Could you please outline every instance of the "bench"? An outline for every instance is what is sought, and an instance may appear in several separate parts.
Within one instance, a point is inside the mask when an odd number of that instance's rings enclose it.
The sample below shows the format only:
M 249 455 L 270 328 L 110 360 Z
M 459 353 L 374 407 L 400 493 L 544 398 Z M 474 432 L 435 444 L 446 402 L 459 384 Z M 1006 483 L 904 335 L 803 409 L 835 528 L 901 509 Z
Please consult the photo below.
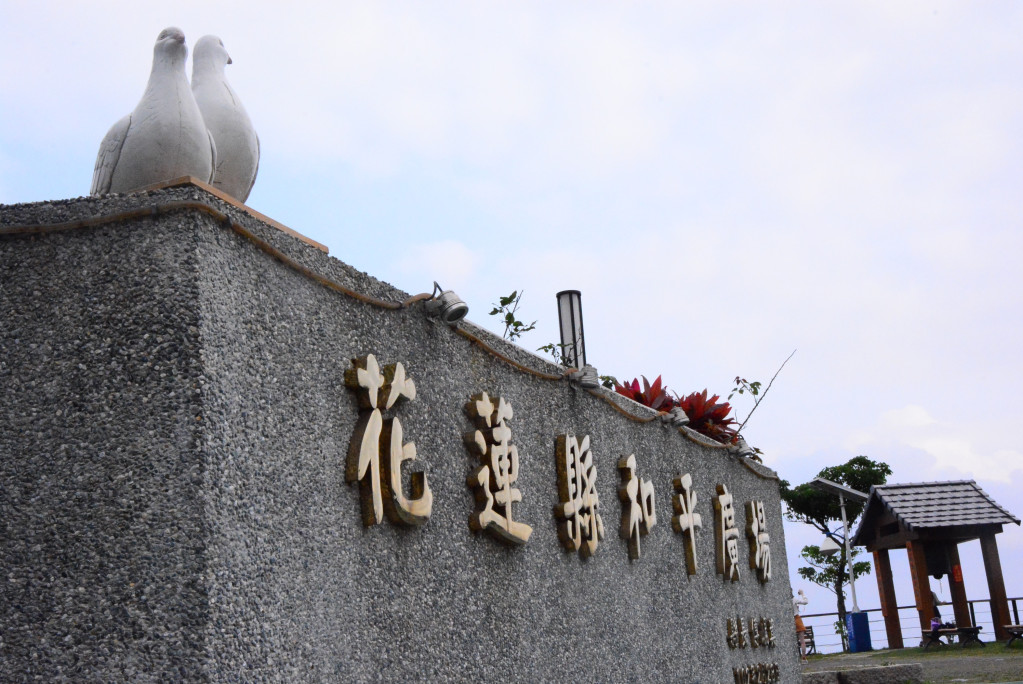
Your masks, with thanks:
M 1003 627 L 1010 635 L 1010 637 L 1005 646 L 1008 647 L 1016 640 L 1023 640 L 1023 625 L 1004 625 Z
M 960 641 L 962 647 L 966 647 L 969 643 L 976 643 L 983 647 L 986 645 L 979 638 L 979 633 L 982 629 L 982 627 L 960 627 L 957 630 Z
M 934 630 L 923 631 L 923 647 L 925 650 L 933 645 L 945 645 L 941 640 L 942 636 L 946 638 L 949 645 L 952 645 L 952 638 L 958 636 L 960 642 L 960 646 L 964 647 L 972 643 L 978 644 L 982 647 L 986 646 L 979 638 L 979 633 L 983 627 L 961 627 L 959 628 L 945 628 L 937 630 L 936 634 Z
M 943 628 L 936 631 L 930 630 L 922 632 L 923 638 L 923 648 L 926 649 L 933 645 L 945 646 L 941 639 L 943 636 L 947 639 L 948 645 L 952 645 L 952 638 L 957 635 L 958 631 L 956 628 Z
M 813 629 L 811 626 L 806 626 L 804 634 L 805 645 L 807 654 L 817 654 Z

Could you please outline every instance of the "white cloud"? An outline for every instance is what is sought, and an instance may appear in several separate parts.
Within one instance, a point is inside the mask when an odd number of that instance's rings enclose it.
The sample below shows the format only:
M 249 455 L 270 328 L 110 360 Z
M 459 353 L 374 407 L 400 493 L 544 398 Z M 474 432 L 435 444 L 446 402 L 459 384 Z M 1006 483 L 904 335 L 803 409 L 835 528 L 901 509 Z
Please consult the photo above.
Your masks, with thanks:
M 1012 471 L 1023 472 L 1023 455 L 1020 451 L 1004 448 L 1001 439 L 971 433 L 969 426 L 938 421 L 927 409 L 917 405 L 909 405 L 882 413 L 872 427 L 850 433 L 842 443 L 848 451 L 882 454 L 882 460 L 889 462 L 899 479 L 917 481 L 966 477 L 980 481 L 1010 482 L 1014 476 Z
M 900 431 L 908 429 L 918 429 L 934 425 L 937 421 L 923 407 L 915 405 L 909 405 L 900 409 L 895 409 L 885 412 L 881 417 L 880 423 L 885 429 L 893 431 Z

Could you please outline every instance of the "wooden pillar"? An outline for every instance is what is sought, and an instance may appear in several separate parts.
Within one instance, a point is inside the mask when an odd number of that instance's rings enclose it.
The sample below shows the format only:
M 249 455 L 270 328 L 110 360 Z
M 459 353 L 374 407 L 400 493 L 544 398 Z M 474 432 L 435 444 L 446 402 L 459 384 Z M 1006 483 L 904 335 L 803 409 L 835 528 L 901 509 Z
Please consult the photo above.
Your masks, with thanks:
M 933 601 L 928 576 L 923 542 L 907 542 L 907 551 L 909 558 L 911 576 L 913 583 L 915 600 L 922 631 L 930 631 L 930 622 L 933 615 Z
M 994 530 L 983 534 L 980 538 L 982 554 L 988 583 L 992 618 L 997 640 L 1004 640 L 1010 638 L 1003 625 L 1011 624 L 1004 582 Z
M 873 551 L 874 561 L 882 612 L 884 618 L 888 643 L 888 647 L 892 649 L 900 649 L 904 647 L 897 601 L 895 594 L 888 548 Z
M 973 626 L 971 622 L 966 590 L 963 580 L 958 551 L 958 545 L 954 543 L 949 543 L 947 548 L 951 571 L 949 578 L 949 584 L 956 625 L 960 627 L 966 627 Z

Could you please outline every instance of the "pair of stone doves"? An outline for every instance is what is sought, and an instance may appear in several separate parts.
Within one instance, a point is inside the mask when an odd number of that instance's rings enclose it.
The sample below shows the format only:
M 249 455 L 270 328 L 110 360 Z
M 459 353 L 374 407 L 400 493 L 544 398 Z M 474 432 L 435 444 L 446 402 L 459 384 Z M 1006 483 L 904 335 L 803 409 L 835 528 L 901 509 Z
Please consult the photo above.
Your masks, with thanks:
M 226 80 L 224 70 L 232 61 L 219 37 L 209 35 L 201 37 L 195 46 L 191 88 L 185 73 L 186 46 L 183 31 L 172 26 L 160 32 L 155 45 L 152 69 L 146 90 L 133 112 L 114 124 L 101 144 L 95 166 L 91 195 L 125 192 L 183 176 L 191 176 L 206 182 L 242 202 L 247 199 L 257 176 L 259 156 L 259 141 L 244 107 Z

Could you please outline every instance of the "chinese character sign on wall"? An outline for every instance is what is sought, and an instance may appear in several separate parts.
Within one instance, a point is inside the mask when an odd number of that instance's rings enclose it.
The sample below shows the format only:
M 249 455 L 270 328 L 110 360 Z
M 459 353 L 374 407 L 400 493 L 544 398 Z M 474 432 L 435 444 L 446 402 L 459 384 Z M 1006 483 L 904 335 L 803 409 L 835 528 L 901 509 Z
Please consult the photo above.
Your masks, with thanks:
M 599 509 L 599 499 L 596 489 L 596 471 L 590 446 L 590 438 L 585 435 L 580 443 L 573 434 L 557 436 L 556 452 L 559 497 L 560 503 L 555 508 L 555 515 L 559 518 L 558 531 L 561 542 L 567 551 L 578 551 L 583 558 L 593 555 L 597 550 L 598 542 L 605 536 Z
M 759 648 L 776 648 L 776 643 L 773 628 L 773 619 L 760 616 L 751 616 L 744 620 L 743 616 L 727 617 L 726 628 L 726 642 L 730 649 L 742 649 L 748 646 L 753 649 Z M 746 626 L 748 620 L 748 632 Z
M 728 646 L 733 649 L 742 648 L 746 648 L 746 641 L 743 621 L 741 617 L 735 618 L 727 617 L 727 634 L 726 638 Z
M 695 575 L 697 571 L 696 546 L 696 532 L 702 528 L 702 518 L 700 514 L 695 512 L 697 500 L 697 495 L 692 489 L 692 476 L 687 473 L 674 479 L 673 483 L 676 493 L 672 498 L 673 506 L 675 514 L 672 519 L 672 525 L 675 532 L 682 534 L 686 565 L 688 575 Z
M 403 485 L 402 463 L 417 460 L 416 444 L 404 441 L 403 424 L 392 414 L 403 402 L 416 399 L 416 386 L 400 362 L 381 368 L 373 354 L 352 361 L 353 367 L 345 372 L 345 385 L 356 393 L 359 415 L 347 452 L 346 480 L 360 485 L 363 525 L 378 525 L 386 515 L 392 522 L 413 526 L 425 524 L 431 515 L 433 495 L 424 472 L 411 472 L 408 496 Z M 523 493 L 516 485 L 521 464 L 510 426 L 514 414 L 511 404 L 502 397 L 491 398 L 485 391 L 472 396 L 464 411 L 476 428 L 464 435 L 465 444 L 479 462 L 467 479 L 478 505 L 468 518 L 471 530 L 485 531 L 503 543 L 525 545 L 534 529 L 515 517 L 515 505 L 523 500 Z M 589 436 L 561 435 L 556 438 L 557 481 L 559 502 L 554 508 L 562 547 L 585 558 L 594 554 L 604 535 L 596 478 L 596 467 Z M 630 560 L 641 557 L 641 539 L 657 524 L 654 483 L 639 477 L 634 453 L 617 461 L 621 480 L 617 493 L 622 502 L 620 536 L 627 541 Z M 725 484 L 719 484 L 713 497 L 716 571 L 729 581 L 739 581 L 739 532 L 733 497 Z M 687 575 L 697 574 L 696 538 L 703 525 L 690 473 L 674 478 L 672 527 L 682 535 Z M 749 543 L 749 564 L 761 583 L 771 578 L 770 540 L 763 501 L 746 502 L 746 533 Z M 742 628 L 735 629 L 735 639 L 743 641 Z
M 651 481 L 639 478 L 636 474 L 636 461 L 634 454 L 618 461 L 618 467 L 622 482 L 617 492 L 622 502 L 622 520 L 620 530 L 620 536 L 628 541 L 630 559 L 637 560 L 640 556 L 640 535 L 647 535 L 656 522 L 654 488 Z
M 465 407 L 466 413 L 476 426 L 476 430 L 465 435 L 465 440 L 470 450 L 479 456 L 482 464 L 471 473 L 467 480 L 474 493 L 479 509 L 470 516 L 469 525 L 475 531 L 485 530 L 502 542 L 517 545 L 524 544 L 529 538 L 532 530 L 530 526 L 513 519 L 512 504 L 523 499 L 519 489 L 513 486 L 517 480 L 519 472 L 519 460 L 517 448 L 511 444 L 511 430 L 507 422 L 513 418 L 513 410 L 509 403 L 499 396 L 496 406 L 485 392 L 474 396 Z
M 726 580 L 739 581 L 738 548 L 739 533 L 735 521 L 735 511 L 733 505 L 733 498 L 724 484 L 717 485 L 717 494 L 714 498 L 715 518 L 716 555 L 717 573 L 723 575 Z
M 767 528 L 765 509 L 762 501 L 751 501 L 746 504 L 747 530 L 747 535 L 749 543 L 749 566 L 756 571 L 758 579 L 763 583 L 769 581 L 771 577 L 770 537 L 766 530 Z
M 388 365 L 382 372 L 373 354 L 353 360 L 353 368 L 345 372 L 345 385 L 357 393 L 360 414 L 349 447 L 345 479 L 350 483 L 360 481 L 363 525 L 369 526 L 381 523 L 385 512 L 392 522 L 413 526 L 425 524 L 430 517 L 433 497 L 424 472 L 413 472 L 411 478 L 412 498 L 405 496 L 402 484 L 402 462 L 416 460 L 416 448 L 413 442 L 403 443 L 403 429 L 399 418 L 384 418 L 382 409 L 392 409 L 400 399 L 414 400 L 416 392 L 413 381 L 407 378 L 402 363 Z

